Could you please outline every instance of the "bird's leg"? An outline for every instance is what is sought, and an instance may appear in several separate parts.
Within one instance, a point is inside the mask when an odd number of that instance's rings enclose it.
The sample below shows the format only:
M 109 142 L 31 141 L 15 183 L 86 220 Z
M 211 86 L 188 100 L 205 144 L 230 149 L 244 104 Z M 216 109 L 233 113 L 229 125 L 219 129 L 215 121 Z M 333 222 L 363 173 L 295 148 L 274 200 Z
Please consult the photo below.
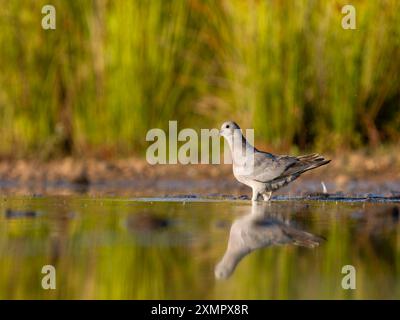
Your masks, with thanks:
M 258 199 L 260 195 L 259 191 L 257 189 L 253 188 L 252 202 L 253 201 L 258 201 Z
M 262 194 L 264 202 L 265 201 L 269 201 L 272 195 L 272 191 L 268 191 L 270 192 L 266 192 Z

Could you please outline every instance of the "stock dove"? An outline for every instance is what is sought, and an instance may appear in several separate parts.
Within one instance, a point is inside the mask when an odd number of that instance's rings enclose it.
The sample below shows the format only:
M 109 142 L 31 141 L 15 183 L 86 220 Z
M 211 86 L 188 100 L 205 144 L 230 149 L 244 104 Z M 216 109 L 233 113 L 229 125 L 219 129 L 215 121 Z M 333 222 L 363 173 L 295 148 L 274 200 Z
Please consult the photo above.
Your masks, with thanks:
M 250 144 L 243 135 L 239 126 L 234 121 L 229 121 L 222 124 L 220 135 L 226 139 L 230 147 L 233 163 L 233 174 L 238 181 L 252 188 L 253 193 L 252 200 L 257 201 L 261 195 L 265 202 L 271 199 L 272 191 L 277 190 L 298 178 L 303 173 L 309 170 L 316 168 L 331 162 L 318 154 L 313 154 L 301 156 L 273 155 L 271 153 L 260 151 Z
M 251 212 L 235 220 L 231 226 L 227 248 L 222 258 L 215 268 L 215 277 L 218 279 L 226 279 L 233 273 L 236 267 L 243 258 L 255 250 L 267 247 L 289 244 L 310 248 L 315 248 L 324 240 L 324 238 L 299 229 L 293 226 L 290 222 L 286 222 L 280 217 L 271 213 L 265 203 L 260 203 L 252 205 Z

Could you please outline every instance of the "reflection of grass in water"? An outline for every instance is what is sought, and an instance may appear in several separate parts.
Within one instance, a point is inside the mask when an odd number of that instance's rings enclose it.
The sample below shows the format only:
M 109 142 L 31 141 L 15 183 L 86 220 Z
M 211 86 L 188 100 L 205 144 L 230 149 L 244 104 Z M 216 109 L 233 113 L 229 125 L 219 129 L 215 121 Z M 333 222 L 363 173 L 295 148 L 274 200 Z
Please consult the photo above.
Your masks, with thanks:
M 231 279 L 216 285 L 215 297 L 231 298 L 268 299 L 294 299 L 298 298 L 327 299 L 398 298 L 398 285 L 396 280 L 398 273 L 398 265 L 391 265 L 390 262 L 384 260 L 378 251 L 372 251 L 370 241 L 362 242 L 357 242 L 358 238 L 370 236 L 362 232 L 357 234 L 352 226 L 354 222 L 344 215 L 342 216 L 344 204 L 342 204 L 336 209 L 334 204 L 325 211 L 317 210 L 312 213 L 313 221 L 322 220 L 329 225 L 329 230 L 314 225 L 315 233 L 323 233 L 328 239 L 320 247 L 311 250 L 297 247 L 268 248 L 253 253 L 240 264 Z M 357 290 L 343 290 L 341 286 L 342 279 L 345 275 L 341 273 L 342 267 L 347 264 L 355 265 L 357 273 Z M 383 245 L 394 246 L 393 254 L 398 262 L 399 256 L 398 244 L 395 242 L 399 232 L 398 227 L 396 237 L 381 234 Z M 320 215 L 326 215 L 323 220 Z
M 16 235 L 12 239 L 9 233 L 1 232 L 4 236 L 0 238 L 0 247 L 8 253 L 1 262 L 1 277 L 0 286 L 1 298 L 86 298 L 109 299 L 144 299 L 173 297 L 177 294 L 190 298 L 203 291 L 204 283 L 197 279 L 198 267 L 193 259 L 191 246 L 184 247 L 173 245 L 139 246 L 135 234 L 125 228 L 122 223 L 127 216 L 125 212 L 133 210 L 123 205 L 109 203 L 105 213 L 98 215 L 91 210 L 104 211 L 98 205 L 88 206 L 85 210 L 79 207 L 80 215 L 75 222 L 75 233 L 68 232 L 69 227 L 64 229 L 59 225 L 51 226 L 62 233 L 49 234 L 47 221 L 31 220 L 39 226 L 39 230 L 25 229 L 18 234 L 18 226 L 14 226 Z M 40 286 L 41 276 L 40 271 L 43 265 L 53 261 L 57 271 L 57 291 L 43 291 Z M 18 241 L 24 251 L 5 249 L 9 241 Z M 57 243 L 55 250 L 49 249 Z M 60 221 L 53 221 L 58 224 L 64 224 Z M 52 211 L 46 208 L 46 212 Z M 190 283 L 190 289 L 186 285 Z
M 396 253 L 396 274 L 399 275 L 400 273 L 400 223 L 397 227 L 397 231 L 395 243 Z M 396 284 L 396 297 L 400 297 L 400 282 L 397 278 L 395 282 Z
M 399 273 L 399 227 L 390 233 L 378 233 L 379 247 L 374 247 L 363 223 L 350 219 L 347 213 L 362 208 L 358 205 L 333 204 L 311 207 L 307 223 L 306 231 L 326 236 L 328 240 L 315 250 L 291 246 L 273 247 L 256 251 L 245 257 L 231 277 L 224 281 L 214 281 L 213 268 L 226 248 L 228 229 L 215 226 L 218 220 L 232 220 L 246 211 L 247 206 L 230 204 L 192 204 L 168 203 L 144 204 L 121 201 L 69 201 L 65 204 L 39 199 L 23 203 L 9 199 L 6 205 L 12 207 L 17 205 L 38 208 L 45 214 L 35 219 L 6 220 L 0 217 L 0 298 L 74 298 L 121 299 L 208 298 L 244 298 L 267 299 L 304 298 L 363 298 L 398 297 L 399 287 L 396 277 Z M 137 234 L 125 227 L 124 222 L 127 216 L 149 210 L 161 216 L 175 219 L 178 223 L 165 231 L 175 235 L 183 230 L 193 233 L 194 244 L 187 243 L 183 246 L 170 246 L 155 242 L 152 246 L 139 245 Z M 40 286 L 42 265 L 53 263 L 57 269 L 57 291 L 43 291 Z M 346 264 L 353 264 L 357 270 L 357 291 L 346 291 L 341 289 L 341 267 Z M 74 219 L 60 219 L 66 212 L 76 212 Z M 385 254 L 379 250 L 380 246 L 388 248 Z M 291 212 L 293 208 L 289 205 L 285 207 Z M 6 204 L 1 203 L 0 213 Z
M 192 268 L 189 253 L 175 248 L 148 248 L 129 246 L 120 246 L 116 248 L 104 248 L 99 250 L 95 268 L 96 272 L 94 282 L 98 284 L 92 293 L 94 298 L 107 299 L 159 299 L 168 297 L 171 289 L 182 294 L 187 294 L 188 299 L 193 292 L 187 290 L 185 283 L 193 282 Z M 108 258 L 112 256 L 112 261 Z

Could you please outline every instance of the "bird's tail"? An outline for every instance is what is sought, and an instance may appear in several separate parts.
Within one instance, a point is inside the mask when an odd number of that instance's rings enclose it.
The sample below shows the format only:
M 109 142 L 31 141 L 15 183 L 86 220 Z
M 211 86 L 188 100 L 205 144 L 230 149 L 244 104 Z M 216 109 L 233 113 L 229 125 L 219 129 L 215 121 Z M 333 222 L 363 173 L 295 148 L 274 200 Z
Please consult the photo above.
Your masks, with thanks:
M 332 160 L 327 160 L 322 156 L 318 154 L 314 153 L 315 154 L 305 155 L 297 157 L 297 160 L 299 160 L 300 164 L 305 167 L 303 171 L 301 172 L 303 172 L 322 166 L 327 164 Z
M 284 231 L 287 236 L 292 239 L 293 243 L 293 244 L 309 248 L 314 248 L 318 246 L 322 242 L 326 240 L 326 239 L 320 236 L 314 235 L 310 233 L 287 226 L 289 227 L 285 228 L 284 227 Z
M 297 179 L 301 174 L 305 172 L 319 167 L 327 164 L 332 160 L 327 160 L 319 154 L 312 154 L 308 155 L 301 156 L 294 158 L 297 160 L 291 165 L 278 177 L 271 182 L 272 190 L 276 190 L 285 185 Z
M 283 176 L 289 176 L 293 175 L 297 177 L 301 174 L 305 172 L 319 167 L 327 164 L 332 160 L 327 160 L 322 156 L 318 154 L 314 153 L 316 154 L 305 155 L 297 157 L 295 158 L 299 161 L 293 163 L 293 165 L 287 168 L 286 172 L 284 172 Z

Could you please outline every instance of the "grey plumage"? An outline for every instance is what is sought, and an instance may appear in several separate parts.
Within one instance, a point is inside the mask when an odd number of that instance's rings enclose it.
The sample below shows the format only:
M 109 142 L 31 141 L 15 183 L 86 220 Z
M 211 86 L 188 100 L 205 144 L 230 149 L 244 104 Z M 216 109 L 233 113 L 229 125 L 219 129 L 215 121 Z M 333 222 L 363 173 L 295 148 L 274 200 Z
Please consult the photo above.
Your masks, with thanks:
M 252 207 L 252 212 L 234 221 L 231 227 L 229 236 L 228 245 L 223 257 L 215 268 L 215 275 L 217 279 L 221 279 L 228 278 L 234 271 L 239 262 L 247 255 L 255 250 L 271 246 L 290 244 L 311 248 L 316 247 L 325 239 L 321 237 L 296 228 L 276 217 L 268 213 L 267 208 L 264 204 L 254 204 Z
M 263 196 L 264 200 L 269 200 L 272 192 L 284 186 L 298 178 L 304 172 L 317 168 L 330 162 L 318 154 L 313 154 L 301 156 L 274 155 L 270 153 L 261 151 L 252 146 L 243 136 L 239 126 L 235 122 L 229 121 L 222 125 L 220 133 L 227 140 L 230 147 L 233 161 L 233 173 L 237 180 L 249 186 L 253 189 L 253 195 L 252 200 L 258 200 L 259 196 Z

